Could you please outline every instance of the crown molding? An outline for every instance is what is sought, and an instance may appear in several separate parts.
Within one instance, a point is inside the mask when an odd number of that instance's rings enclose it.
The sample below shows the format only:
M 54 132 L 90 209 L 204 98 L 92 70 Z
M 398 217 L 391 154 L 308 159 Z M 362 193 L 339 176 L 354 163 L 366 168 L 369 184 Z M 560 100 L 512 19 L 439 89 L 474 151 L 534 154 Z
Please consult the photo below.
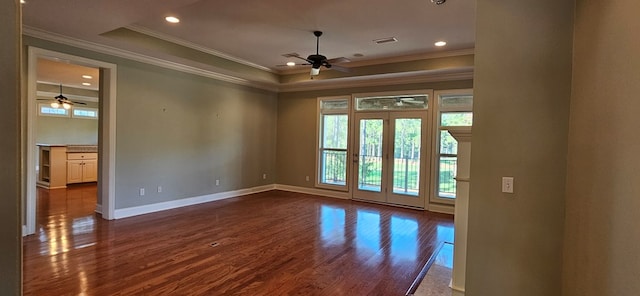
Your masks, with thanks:
M 125 28 L 139 33 L 157 38 L 168 42 L 173 43 L 206 53 L 214 56 L 232 61 L 241 64 L 272 73 L 278 73 L 270 68 L 253 63 L 237 57 L 196 44 L 185 40 L 154 31 L 144 27 L 137 25 L 130 25 L 125 27 Z
M 227 82 L 252 87 L 273 91 L 277 91 L 277 84 L 248 79 L 230 75 L 170 61 L 133 52 L 109 46 L 75 38 L 27 26 L 23 26 L 23 34 L 32 37 L 67 45 L 104 54 L 110 55 L 174 70 Z
M 389 57 L 374 59 L 361 60 L 338 64 L 343 67 L 350 68 L 396 63 L 440 58 L 473 55 L 476 53 L 474 48 L 469 49 L 453 50 L 449 51 L 435 52 L 427 52 L 416 54 L 393 57 Z M 283 75 L 297 74 L 302 73 L 309 72 L 308 67 L 302 68 L 302 65 L 297 65 L 289 69 L 285 69 L 277 71 L 278 74 Z
M 363 87 L 385 85 L 393 85 L 434 82 L 465 80 L 473 79 L 473 67 L 462 67 L 458 68 L 418 71 L 361 76 L 338 78 L 323 80 L 311 80 L 307 81 L 281 84 L 278 90 L 280 92 L 293 92 L 334 89 L 347 88 Z
M 242 77 L 226 74 L 222 74 L 226 70 L 214 68 L 207 69 L 167 60 L 84 40 L 55 33 L 23 25 L 23 34 L 32 37 L 91 51 L 161 67 L 182 72 L 240 85 L 276 92 L 289 92 L 319 90 L 386 85 L 393 85 L 473 79 L 473 67 L 465 67 L 446 69 L 405 72 L 346 77 L 323 80 L 313 80 L 288 83 L 280 83 Z M 409 57 L 422 57 L 422 59 L 465 55 L 474 53 L 472 49 L 466 50 L 454 51 L 407 56 L 371 61 L 350 62 L 348 66 L 357 65 L 355 66 L 369 65 L 407 61 L 413 60 Z

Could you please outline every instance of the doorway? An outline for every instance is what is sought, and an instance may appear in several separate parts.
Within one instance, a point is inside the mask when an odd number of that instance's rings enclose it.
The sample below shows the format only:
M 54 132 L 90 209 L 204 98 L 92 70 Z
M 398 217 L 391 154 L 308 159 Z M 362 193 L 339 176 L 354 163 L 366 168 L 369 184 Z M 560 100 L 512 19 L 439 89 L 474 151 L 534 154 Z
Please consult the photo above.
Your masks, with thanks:
M 27 128 L 26 134 L 27 138 L 26 159 L 27 164 L 26 177 L 26 199 L 25 203 L 26 213 L 25 225 L 23 229 L 23 235 L 35 234 L 36 228 L 36 211 L 37 207 L 36 176 L 36 166 L 38 151 L 36 135 L 36 123 L 39 110 L 38 98 L 38 60 L 42 59 L 99 69 L 99 102 L 97 148 L 98 155 L 97 200 L 96 211 L 102 214 L 103 219 L 114 219 L 115 205 L 115 123 L 116 65 L 29 46 L 28 55 L 28 74 L 27 94 L 24 104 L 27 108 L 26 116 Z
M 429 175 L 428 165 L 429 159 L 429 129 L 427 125 L 429 121 L 429 94 L 410 94 L 398 96 L 388 96 L 356 97 L 356 104 L 354 120 L 354 145 L 355 151 L 353 161 L 353 198 L 361 200 L 418 208 L 425 208 Z

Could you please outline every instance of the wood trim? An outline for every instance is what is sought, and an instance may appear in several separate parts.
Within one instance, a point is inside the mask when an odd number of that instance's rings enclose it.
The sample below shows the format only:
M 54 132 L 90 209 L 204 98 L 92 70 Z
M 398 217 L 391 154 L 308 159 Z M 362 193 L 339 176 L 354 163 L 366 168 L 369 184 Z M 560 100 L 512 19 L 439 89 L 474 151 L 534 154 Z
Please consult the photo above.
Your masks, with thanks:
M 157 203 L 125 208 L 115 210 L 114 219 L 120 219 L 140 215 L 162 211 L 184 207 L 219 200 L 231 198 L 254 193 L 269 191 L 274 189 L 274 185 L 265 185 L 256 187 L 231 191 L 217 193 L 180 199 Z
M 300 193 L 309 194 L 323 196 L 336 198 L 343 199 L 351 199 L 349 192 L 340 191 L 336 191 L 323 189 L 313 188 L 302 187 L 287 185 L 280 184 L 276 184 L 274 189 L 279 190 Z
M 449 214 L 453 215 L 454 213 L 454 205 L 450 205 L 438 204 L 430 203 L 429 202 L 427 211 L 439 213 Z

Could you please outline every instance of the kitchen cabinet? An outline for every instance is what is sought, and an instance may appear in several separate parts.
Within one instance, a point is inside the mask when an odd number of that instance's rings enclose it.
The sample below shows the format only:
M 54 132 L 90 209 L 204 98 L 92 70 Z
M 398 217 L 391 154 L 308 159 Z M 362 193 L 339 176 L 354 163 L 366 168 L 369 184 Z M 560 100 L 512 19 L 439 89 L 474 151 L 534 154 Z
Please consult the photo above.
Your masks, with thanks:
M 66 188 L 67 180 L 67 154 L 66 156 L 67 149 L 65 145 L 53 145 L 39 144 L 39 172 L 37 182 L 37 186 L 40 187 L 50 189 Z
M 90 182 L 94 182 L 97 181 L 97 153 L 67 153 L 67 184 Z

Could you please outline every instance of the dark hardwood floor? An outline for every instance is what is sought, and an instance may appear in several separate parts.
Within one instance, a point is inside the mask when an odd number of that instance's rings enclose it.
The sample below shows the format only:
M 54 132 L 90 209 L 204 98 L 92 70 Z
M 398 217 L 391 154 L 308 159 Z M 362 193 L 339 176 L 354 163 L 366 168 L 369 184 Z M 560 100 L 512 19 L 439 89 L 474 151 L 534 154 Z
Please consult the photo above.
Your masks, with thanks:
M 96 185 L 82 185 L 63 190 L 38 190 L 38 233 L 24 239 L 24 295 L 404 295 L 427 260 L 441 243 L 453 240 L 453 220 L 451 216 L 385 206 L 279 191 L 272 191 L 113 221 L 103 220 L 94 214 Z

